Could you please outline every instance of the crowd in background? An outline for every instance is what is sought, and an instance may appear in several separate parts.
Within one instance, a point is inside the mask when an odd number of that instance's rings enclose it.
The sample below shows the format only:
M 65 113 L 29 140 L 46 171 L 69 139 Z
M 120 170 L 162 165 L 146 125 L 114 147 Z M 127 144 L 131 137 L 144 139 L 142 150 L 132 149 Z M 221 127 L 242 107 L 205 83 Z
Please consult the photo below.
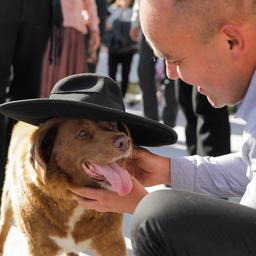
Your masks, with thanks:
M 163 60 L 155 60 L 153 51 L 147 43 L 140 28 L 139 15 L 139 7 L 136 0 L 118 0 L 114 1 L 100 0 L 37 0 L 31 5 L 30 1 L 4 0 L 0 12 L 0 28 L 5 36 L 0 38 L 0 104 L 7 101 L 39 97 L 48 97 L 53 86 L 58 80 L 72 74 L 96 71 L 99 54 L 102 45 L 108 49 L 108 75 L 116 81 L 118 66 L 122 67 L 120 86 L 123 96 L 126 96 L 129 86 L 129 77 L 134 53 L 139 55 L 138 77 L 142 95 L 145 116 L 152 119 L 161 121 L 173 128 L 176 124 L 176 118 L 179 104 L 186 117 L 186 142 L 189 154 L 212 155 L 218 155 L 230 152 L 230 131 L 228 119 L 228 112 L 226 108 L 216 110 L 211 107 L 204 96 L 200 95 L 189 86 L 184 84 L 181 80 L 169 80 L 165 71 Z M 0 188 L 4 178 L 4 168 L 6 161 L 6 157 L 11 131 L 15 121 L 0 116 L 0 132 L 1 136 L 0 153 Z M 157 96 L 160 87 L 157 85 L 159 81 L 163 90 L 165 101 L 163 111 L 159 113 L 159 100 Z M 160 61 L 163 67 L 160 73 L 157 65 Z

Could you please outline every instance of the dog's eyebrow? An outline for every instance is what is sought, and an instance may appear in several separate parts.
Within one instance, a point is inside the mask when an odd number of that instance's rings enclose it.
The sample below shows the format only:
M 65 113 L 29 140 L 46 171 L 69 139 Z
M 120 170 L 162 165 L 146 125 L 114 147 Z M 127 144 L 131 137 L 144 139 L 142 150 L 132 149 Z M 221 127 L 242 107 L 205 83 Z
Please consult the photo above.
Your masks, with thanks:
M 129 134 L 129 131 L 127 125 L 124 123 L 117 123 L 118 132 L 119 131 L 121 131 L 127 133 L 125 134 Z

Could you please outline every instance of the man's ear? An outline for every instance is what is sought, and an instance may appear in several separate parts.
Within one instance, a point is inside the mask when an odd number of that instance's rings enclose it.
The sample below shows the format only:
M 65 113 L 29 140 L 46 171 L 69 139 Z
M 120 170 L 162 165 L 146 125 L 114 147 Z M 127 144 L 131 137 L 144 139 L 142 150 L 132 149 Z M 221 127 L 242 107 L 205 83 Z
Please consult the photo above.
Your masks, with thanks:
M 244 36 L 243 31 L 241 26 L 237 25 L 230 24 L 226 24 L 222 26 L 221 31 L 224 37 L 225 43 L 227 48 L 235 59 L 240 59 L 243 54 L 246 50 L 247 46 L 246 43 L 246 39 Z

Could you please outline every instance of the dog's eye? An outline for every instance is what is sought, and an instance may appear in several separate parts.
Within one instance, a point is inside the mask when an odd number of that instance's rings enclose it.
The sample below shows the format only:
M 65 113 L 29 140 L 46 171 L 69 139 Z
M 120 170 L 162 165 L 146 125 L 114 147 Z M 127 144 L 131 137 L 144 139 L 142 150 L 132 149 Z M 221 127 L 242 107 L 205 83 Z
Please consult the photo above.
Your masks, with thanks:
M 123 132 L 127 134 L 129 134 L 128 129 L 128 127 L 122 123 L 118 123 L 117 126 L 118 131 Z
M 81 139 L 88 139 L 92 136 L 91 135 L 88 131 L 82 130 L 81 130 L 78 135 L 78 138 Z
M 107 131 L 117 131 L 117 123 L 113 122 L 103 122 L 101 125 L 102 128 Z

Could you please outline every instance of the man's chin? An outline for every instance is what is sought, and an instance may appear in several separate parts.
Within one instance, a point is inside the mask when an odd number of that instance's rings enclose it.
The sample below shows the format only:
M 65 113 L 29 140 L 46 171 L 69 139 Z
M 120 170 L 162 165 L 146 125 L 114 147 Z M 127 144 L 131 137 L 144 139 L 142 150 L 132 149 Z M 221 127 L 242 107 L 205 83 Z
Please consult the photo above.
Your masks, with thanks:
M 197 89 L 199 93 L 206 96 L 207 98 L 209 103 L 215 108 L 221 108 L 227 105 L 228 104 L 225 104 L 219 101 L 218 99 L 214 99 L 208 96 L 206 91 L 199 86 L 197 86 Z
M 225 104 L 224 104 L 220 102 L 219 103 L 216 99 L 216 101 L 212 99 L 207 96 L 208 102 L 215 108 L 221 108 L 225 106 L 227 105 Z

